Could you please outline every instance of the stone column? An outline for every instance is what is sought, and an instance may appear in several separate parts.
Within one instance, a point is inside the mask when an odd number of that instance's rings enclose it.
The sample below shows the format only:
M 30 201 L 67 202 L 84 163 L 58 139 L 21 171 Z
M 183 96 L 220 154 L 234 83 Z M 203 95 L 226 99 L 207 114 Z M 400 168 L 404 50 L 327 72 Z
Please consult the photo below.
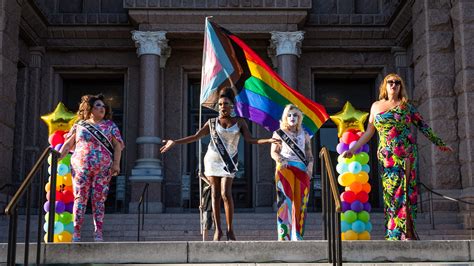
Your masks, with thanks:
M 149 212 L 154 213 L 158 213 L 163 211 L 162 200 L 162 184 L 163 178 L 162 163 L 159 157 L 159 144 L 162 142 L 159 136 L 160 128 L 160 115 L 159 111 L 160 101 L 160 66 L 161 56 L 169 50 L 166 37 L 166 32 L 160 31 L 132 31 L 132 38 L 135 42 L 137 47 L 137 53 L 140 60 L 140 79 L 139 98 L 138 137 L 136 141 L 138 149 L 138 158 L 135 166 L 129 179 L 132 184 L 131 202 L 129 206 L 130 212 L 135 212 L 139 197 L 145 184 L 149 182 Z
M 417 141 L 419 149 L 419 177 L 422 182 L 438 190 L 458 189 L 461 187 L 460 168 L 458 158 L 458 138 L 457 134 L 458 126 L 458 120 L 456 110 L 456 99 L 454 91 L 454 83 L 455 79 L 454 72 L 455 67 L 453 45 L 453 30 L 451 20 L 449 15 L 450 9 L 449 1 L 441 1 L 421 0 L 414 2 L 412 9 L 413 15 L 413 55 L 415 88 L 413 97 L 417 103 L 418 109 L 426 121 L 438 136 L 455 149 L 454 153 L 445 153 L 441 151 L 421 134 L 418 134 Z
M 474 98 L 474 53 L 473 49 L 474 45 L 474 31 L 472 30 L 474 26 L 474 2 L 465 0 L 452 1 L 451 18 L 453 20 L 454 34 L 455 68 L 455 83 L 454 90 L 456 94 L 457 104 L 457 116 L 459 121 L 457 130 L 459 141 L 459 147 L 458 154 L 463 191 L 461 195 L 464 200 L 471 201 L 474 199 L 474 110 L 473 106 Z M 466 229 L 469 224 L 469 215 L 466 211 L 465 218 Z M 472 206 L 463 205 L 459 206 L 463 209 L 470 207 L 472 211 Z M 457 197 L 460 197 L 458 193 Z
M 288 32 L 283 32 L 271 31 L 271 48 L 276 49 L 276 54 L 278 65 L 278 73 L 288 84 L 291 88 L 297 89 L 298 82 L 297 81 L 297 59 L 301 54 L 301 44 L 304 38 L 304 31 Z
M 408 92 L 410 99 L 413 95 L 412 90 L 413 90 L 412 83 L 409 77 L 409 73 L 407 61 L 407 52 L 405 48 L 396 46 L 398 47 L 392 47 L 391 51 L 394 57 L 395 61 L 395 63 L 396 73 L 401 76 L 403 80 L 404 80 L 407 87 Z

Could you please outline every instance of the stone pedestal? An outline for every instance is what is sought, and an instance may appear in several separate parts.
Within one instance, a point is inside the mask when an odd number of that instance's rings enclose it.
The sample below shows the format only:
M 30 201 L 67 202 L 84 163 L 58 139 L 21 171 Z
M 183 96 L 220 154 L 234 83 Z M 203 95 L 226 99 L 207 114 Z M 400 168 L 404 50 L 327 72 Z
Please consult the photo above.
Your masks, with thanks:
M 138 203 L 145 184 L 149 183 L 149 188 L 148 199 L 149 203 L 148 210 L 151 213 L 158 213 L 163 211 L 161 187 L 162 187 L 163 175 L 162 163 L 159 157 L 159 147 L 161 140 L 159 136 L 160 128 L 159 118 L 160 90 L 160 62 L 163 55 L 169 56 L 169 48 L 167 44 L 166 32 L 160 31 L 132 31 L 132 38 L 135 42 L 138 48 L 137 53 L 140 59 L 140 67 L 139 114 L 138 118 L 139 128 L 139 136 L 136 141 L 138 145 L 138 158 L 129 178 L 132 188 L 131 200 L 129 206 L 129 212 L 136 212 Z

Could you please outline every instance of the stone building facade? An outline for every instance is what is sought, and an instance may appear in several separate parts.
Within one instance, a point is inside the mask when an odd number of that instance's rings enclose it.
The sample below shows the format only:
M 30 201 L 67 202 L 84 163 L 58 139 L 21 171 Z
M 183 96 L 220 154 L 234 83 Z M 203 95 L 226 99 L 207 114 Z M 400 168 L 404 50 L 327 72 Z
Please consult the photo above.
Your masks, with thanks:
M 111 201 L 115 211 L 134 212 L 145 182 L 150 184 L 150 212 L 174 212 L 196 207 L 197 183 L 195 176 L 197 150 L 196 145 L 183 145 L 162 156 L 157 145 L 163 138 L 176 138 L 193 133 L 198 128 L 196 97 L 199 93 L 204 18 L 212 15 L 214 21 L 240 36 L 292 86 L 306 96 L 325 105 L 330 113 L 338 112 L 347 99 L 357 108 L 367 111 L 377 96 L 379 83 L 385 74 L 397 72 L 405 79 L 411 98 L 429 124 L 456 152 L 449 154 L 441 153 L 419 133 L 418 142 L 420 147 L 419 174 L 421 182 L 445 194 L 468 200 L 474 198 L 474 110 L 468 102 L 474 101 L 474 37 L 474 3 L 469 0 L 188 0 L 5 0 L 0 7 L 0 76 L 0 185 L 20 183 L 47 144 L 47 128 L 39 119 L 40 115 L 51 112 L 60 100 L 72 110 L 76 109 L 80 94 L 103 92 L 111 102 L 126 142 L 122 165 L 122 175 L 115 180 Z M 273 164 L 269 156 L 269 146 L 241 145 L 241 173 L 234 185 L 234 198 L 238 208 L 254 211 L 271 210 L 274 200 Z M 334 126 L 329 121 L 314 138 L 314 154 L 323 145 L 331 146 L 338 140 L 334 135 Z M 376 174 L 375 157 L 372 156 L 373 204 L 380 207 L 380 181 Z M 251 125 L 254 136 L 269 137 L 270 133 L 255 125 Z M 439 202 L 439 208 L 457 208 L 463 213 L 465 207 Z M 317 181 L 314 185 L 314 199 L 318 200 Z M 204 111 L 203 118 L 213 115 L 208 111 Z

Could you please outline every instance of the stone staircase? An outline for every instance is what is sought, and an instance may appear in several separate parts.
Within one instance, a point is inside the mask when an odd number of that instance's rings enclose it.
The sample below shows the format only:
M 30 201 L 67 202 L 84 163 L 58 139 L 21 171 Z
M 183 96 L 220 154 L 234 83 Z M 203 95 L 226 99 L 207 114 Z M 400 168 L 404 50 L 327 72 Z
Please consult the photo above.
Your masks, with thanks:
M 200 241 L 199 213 L 164 213 L 162 214 L 146 214 L 144 227 L 140 234 L 140 241 Z M 474 231 L 463 229 L 460 216 L 454 212 L 435 212 L 435 230 L 430 223 L 428 213 L 419 213 L 417 220 L 417 230 L 421 240 L 471 240 Z M 238 240 L 247 241 L 276 240 L 276 228 L 275 213 L 241 213 L 237 212 L 234 217 L 235 234 Z M 104 239 L 109 242 L 137 241 L 137 235 L 138 219 L 137 214 L 106 214 L 104 225 Z M 309 212 L 305 232 L 305 240 L 323 240 L 322 213 L 313 213 Z M 383 213 L 371 213 L 371 221 L 373 225 L 372 240 L 384 240 Z M 83 242 L 92 241 L 93 224 L 91 215 L 86 215 L 82 236 Z M 0 215 L 0 243 L 6 243 L 8 238 L 8 220 L 6 216 Z M 25 223 L 24 216 L 19 216 L 18 237 L 19 242 L 23 240 Z M 32 215 L 31 230 L 34 239 L 37 231 L 37 216 Z M 208 238 L 211 240 L 213 231 L 211 231 Z M 222 223 L 225 229 L 225 219 Z

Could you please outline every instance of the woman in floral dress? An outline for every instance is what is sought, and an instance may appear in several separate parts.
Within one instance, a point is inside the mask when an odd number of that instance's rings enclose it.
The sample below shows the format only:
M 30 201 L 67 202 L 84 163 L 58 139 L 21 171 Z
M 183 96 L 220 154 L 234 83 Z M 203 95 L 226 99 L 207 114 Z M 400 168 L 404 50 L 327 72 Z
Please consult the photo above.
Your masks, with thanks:
M 384 79 L 380 87 L 379 101 L 372 104 L 367 130 L 357 142 L 355 146 L 341 155 L 346 158 L 352 157 L 355 151 L 370 140 L 376 130 L 379 136 L 379 143 L 377 151 L 377 156 L 381 170 L 382 181 L 384 193 L 383 192 L 386 231 L 385 236 L 386 240 L 412 240 L 417 239 L 414 222 L 416 217 L 418 189 L 416 180 L 417 154 L 416 141 L 411 131 L 412 125 L 416 126 L 426 137 L 442 151 L 453 151 L 440 138 L 435 135 L 430 127 L 424 122 L 422 117 L 412 104 L 408 102 L 406 90 L 403 80 L 396 74 L 389 74 Z M 405 174 L 408 167 L 409 171 L 409 177 L 406 181 Z
M 94 241 L 103 241 L 103 232 L 102 228 L 105 211 L 105 203 L 109 189 L 109 183 L 112 176 L 117 176 L 120 172 L 120 162 L 121 154 L 124 144 L 119 130 L 115 123 L 111 121 L 111 107 L 104 104 L 105 98 L 101 95 L 86 95 L 82 97 L 78 113 L 78 121 L 66 136 L 66 140 L 60 151 L 62 159 L 75 146 L 75 150 L 71 158 L 72 173 L 73 177 L 74 203 L 73 211 L 74 217 L 74 225 L 73 242 L 79 242 L 81 238 L 81 229 L 84 219 L 89 193 L 91 197 L 92 210 L 95 227 Z

